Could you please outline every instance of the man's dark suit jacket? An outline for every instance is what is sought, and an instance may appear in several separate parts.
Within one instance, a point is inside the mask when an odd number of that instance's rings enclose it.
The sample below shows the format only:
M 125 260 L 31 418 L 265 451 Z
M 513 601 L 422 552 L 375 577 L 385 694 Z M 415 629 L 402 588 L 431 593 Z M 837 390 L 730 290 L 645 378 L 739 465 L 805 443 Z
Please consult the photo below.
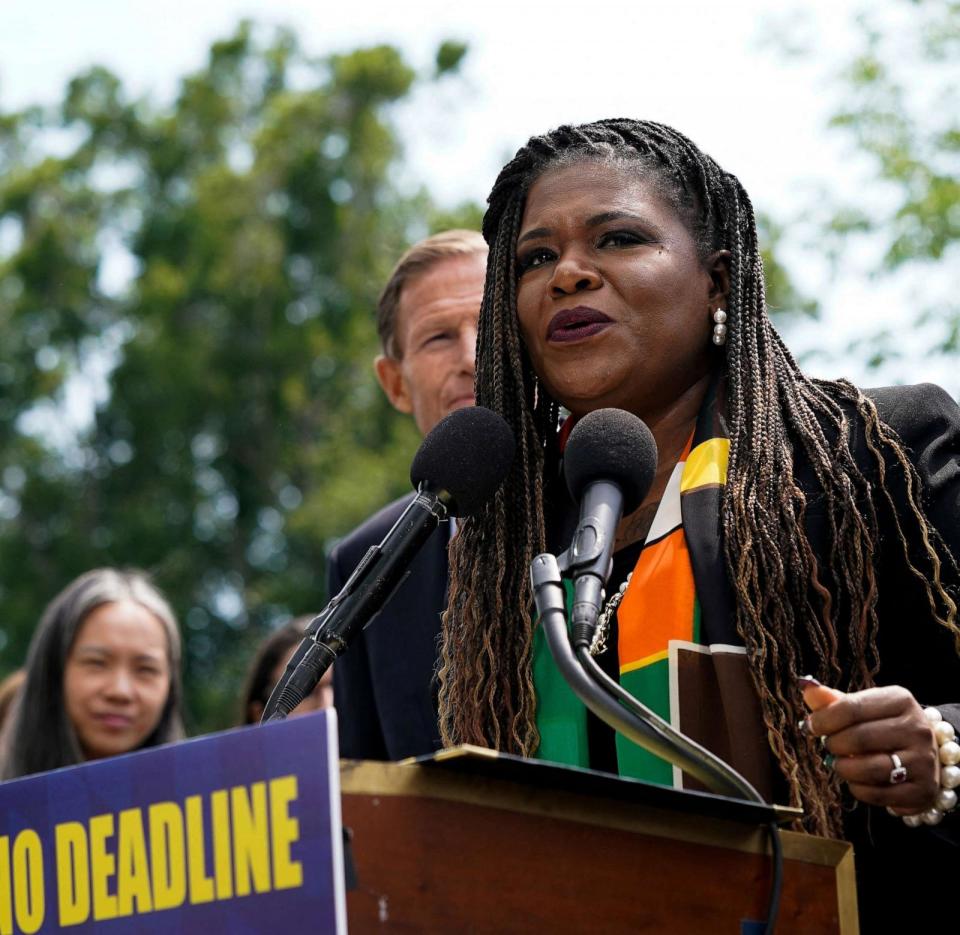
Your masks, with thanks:
M 445 606 L 448 568 L 446 550 L 450 529 L 445 523 L 431 535 L 411 566 L 410 574 L 385 606 L 334 665 L 334 695 L 339 718 L 340 755 L 345 758 L 389 760 L 430 753 L 441 747 L 437 718 L 435 671 L 441 614 Z M 412 493 L 388 505 L 335 545 L 328 560 L 328 592 L 331 597 L 338 592 L 370 546 L 380 542 L 413 498 Z

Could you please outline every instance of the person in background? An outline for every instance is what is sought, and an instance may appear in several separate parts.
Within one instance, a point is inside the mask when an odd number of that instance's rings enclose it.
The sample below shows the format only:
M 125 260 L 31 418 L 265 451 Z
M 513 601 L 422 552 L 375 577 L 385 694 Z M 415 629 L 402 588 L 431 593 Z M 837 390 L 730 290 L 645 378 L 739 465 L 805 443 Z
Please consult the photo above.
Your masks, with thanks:
M 170 605 L 142 571 L 104 568 L 86 572 L 66 587 L 46 608 L 30 645 L 23 684 L 4 730 L 0 778 L 10 779 L 121 754 L 181 739 L 184 735 L 181 716 L 181 645 L 177 624 Z
M 287 664 L 304 636 L 305 628 L 313 618 L 304 616 L 295 619 L 276 630 L 260 643 L 251 663 L 245 682 L 239 720 L 240 725 L 258 724 L 271 693 L 283 674 Z M 314 690 L 289 716 L 297 716 L 333 706 L 333 667 L 326 671 Z
M 0 730 L 1 732 L 11 707 L 25 678 L 25 670 L 19 669 L 10 674 L 0 682 Z
M 421 434 L 426 434 L 451 411 L 474 404 L 474 367 L 477 325 L 486 268 L 486 244 L 477 231 L 453 230 L 433 235 L 410 248 L 398 261 L 379 299 L 377 323 L 383 353 L 374 361 L 377 378 L 393 407 L 412 416 Z M 440 747 L 434 678 L 441 613 L 446 603 L 448 526 L 431 536 L 412 564 L 408 577 L 370 626 L 365 629 L 335 664 L 334 690 L 337 706 L 348 713 L 339 720 L 340 752 L 346 758 L 394 760 L 432 752 Z M 370 546 L 379 543 L 413 498 L 410 493 L 385 507 L 334 546 L 328 561 L 328 594 L 336 595 Z

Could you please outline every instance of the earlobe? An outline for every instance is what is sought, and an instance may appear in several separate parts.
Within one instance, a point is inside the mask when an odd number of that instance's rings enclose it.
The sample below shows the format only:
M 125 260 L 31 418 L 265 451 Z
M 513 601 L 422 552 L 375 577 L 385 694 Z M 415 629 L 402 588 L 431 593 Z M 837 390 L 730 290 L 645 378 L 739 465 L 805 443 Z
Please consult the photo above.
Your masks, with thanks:
M 374 367 L 377 378 L 385 394 L 393 407 L 402 413 L 408 414 L 412 413 L 412 403 L 410 399 L 402 372 L 400 361 L 380 354 L 374 361 Z

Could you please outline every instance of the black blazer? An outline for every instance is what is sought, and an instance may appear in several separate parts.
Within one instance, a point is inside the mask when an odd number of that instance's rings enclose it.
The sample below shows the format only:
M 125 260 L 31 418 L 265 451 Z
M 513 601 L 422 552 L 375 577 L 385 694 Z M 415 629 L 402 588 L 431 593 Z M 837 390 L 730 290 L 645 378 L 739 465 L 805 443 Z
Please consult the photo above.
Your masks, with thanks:
M 931 618 L 922 582 L 908 569 L 892 518 L 892 509 L 880 510 L 881 551 L 875 558 L 879 571 L 879 651 L 881 667 L 877 677 L 878 684 L 901 684 L 911 689 L 921 704 L 936 705 L 960 733 L 960 661 L 951 635 Z M 941 388 L 930 384 L 865 390 L 876 404 L 880 417 L 898 433 L 923 483 L 922 505 L 926 515 L 956 558 L 960 559 L 960 406 Z M 887 486 L 899 508 L 903 509 L 904 478 L 901 469 L 888 469 Z M 943 579 L 959 602 L 958 581 L 944 568 Z M 911 554 L 917 555 L 921 542 L 910 542 Z
M 441 747 L 438 725 L 435 674 L 441 614 L 445 606 L 448 569 L 446 548 L 450 529 L 445 523 L 432 533 L 412 564 L 409 575 L 380 612 L 334 665 L 334 691 L 339 723 L 340 755 L 345 758 L 392 760 L 434 752 Z M 412 494 L 390 503 L 333 547 L 328 563 L 328 594 L 337 594 L 370 546 L 380 542 L 413 498 Z
M 931 897 L 933 892 L 952 892 L 960 862 L 960 809 L 948 815 L 938 827 L 911 829 L 881 809 L 858 804 L 845 817 L 845 836 L 854 844 L 862 932 L 933 931 L 944 922 L 943 907 Z M 923 584 L 908 569 L 893 521 L 893 509 L 880 509 L 878 518 L 881 533 L 880 554 L 873 557 L 878 570 L 879 670 L 875 680 L 879 685 L 900 684 L 910 689 L 921 704 L 935 705 L 960 733 L 960 660 L 952 636 L 931 618 Z M 924 484 L 923 510 L 956 557 L 960 558 L 960 408 L 943 389 L 929 384 L 915 386 L 889 387 L 864 391 L 875 401 L 880 417 L 899 434 Z M 888 469 L 887 485 L 899 510 L 903 511 L 904 479 L 901 469 Z M 944 578 L 955 600 L 960 600 L 956 578 L 944 569 Z M 859 464 L 865 464 L 866 450 L 861 431 L 855 453 Z M 922 543 L 910 541 L 911 554 L 917 555 Z
M 878 685 L 901 685 L 909 689 L 922 705 L 935 705 L 960 732 L 960 659 L 952 635 L 932 618 L 923 581 L 909 569 L 897 525 L 907 510 L 907 473 L 888 455 L 883 485 L 890 499 L 881 494 L 879 472 L 870 453 L 861 418 L 844 403 L 851 434 L 851 446 L 854 459 L 873 490 L 879 536 L 876 554 L 864 558 L 873 563 L 878 585 Z M 931 896 L 932 892 L 952 892 L 960 862 L 960 811 L 948 815 L 938 827 L 911 829 L 882 809 L 851 802 L 844 815 L 844 837 L 854 844 L 862 932 L 934 931 L 943 909 Z M 943 389 L 929 384 L 864 390 L 876 404 L 880 418 L 898 434 L 923 483 L 923 510 L 956 557 L 960 557 L 960 408 Z M 704 606 L 704 632 L 710 642 L 741 642 L 733 624 L 733 606 L 722 558 L 716 552 L 719 536 L 700 536 L 692 525 L 686 537 L 698 593 L 726 593 L 711 620 Z M 828 568 L 830 560 L 828 519 L 812 468 L 798 448 L 795 452 L 797 482 L 807 494 L 805 529 L 820 568 Z M 814 672 L 817 650 L 797 634 L 803 670 Z M 841 634 L 837 654 L 846 672 L 859 654 Z M 915 562 L 922 556 L 922 538 L 914 533 L 906 545 Z M 944 568 L 944 579 L 955 600 L 960 599 L 956 574 Z M 711 571 L 719 569 L 725 587 L 712 587 Z M 835 595 L 842 620 L 843 596 Z

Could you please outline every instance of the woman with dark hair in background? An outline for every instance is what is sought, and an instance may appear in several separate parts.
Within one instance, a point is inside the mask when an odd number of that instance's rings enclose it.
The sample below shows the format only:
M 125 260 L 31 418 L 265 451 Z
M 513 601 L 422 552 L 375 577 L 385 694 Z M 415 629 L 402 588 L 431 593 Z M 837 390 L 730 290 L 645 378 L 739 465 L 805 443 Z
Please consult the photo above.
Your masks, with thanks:
M 811 380 L 800 370 L 767 317 L 764 278 L 752 206 L 741 184 L 683 135 L 661 124 L 612 119 L 535 136 L 499 174 L 483 225 L 490 252 L 477 348 L 477 402 L 502 414 L 516 433 L 517 458 L 502 491 L 475 517 L 467 518 L 452 545 L 450 599 L 442 633 L 440 715 L 445 743 L 470 743 L 670 783 L 670 766 L 612 735 L 561 685 L 534 624 L 528 568 L 536 553 L 565 549 L 575 513 L 558 473 L 571 422 L 601 407 L 626 409 L 649 424 L 660 454 L 651 493 L 618 528 L 614 570 L 607 587 L 605 669 L 668 719 L 671 693 L 691 708 L 670 653 L 737 657 L 743 687 L 718 700 L 715 730 L 698 739 L 719 753 L 750 754 L 775 800 L 803 807 L 806 831 L 854 841 L 864 925 L 909 918 L 916 932 L 943 913 L 941 896 L 956 881 L 959 833 L 956 805 L 960 680 L 956 555 L 960 554 L 960 409 L 941 389 L 925 385 L 864 392 L 845 381 Z M 836 692 L 800 679 L 809 672 Z
M 4 730 L 1 776 L 10 779 L 138 750 L 181 739 L 184 735 L 181 717 L 181 643 L 176 621 L 169 604 L 143 572 L 102 568 L 85 573 L 68 585 L 46 608 L 31 643 L 25 668 L 26 677 Z
M 282 675 L 291 656 L 304 637 L 305 628 L 313 618 L 307 615 L 295 619 L 275 631 L 260 644 L 249 668 L 243 692 L 239 723 L 245 725 L 258 723 L 271 693 Z M 296 716 L 333 706 L 333 670 L 331 666 L 325 673 L 313 691 L 289 716 Z

